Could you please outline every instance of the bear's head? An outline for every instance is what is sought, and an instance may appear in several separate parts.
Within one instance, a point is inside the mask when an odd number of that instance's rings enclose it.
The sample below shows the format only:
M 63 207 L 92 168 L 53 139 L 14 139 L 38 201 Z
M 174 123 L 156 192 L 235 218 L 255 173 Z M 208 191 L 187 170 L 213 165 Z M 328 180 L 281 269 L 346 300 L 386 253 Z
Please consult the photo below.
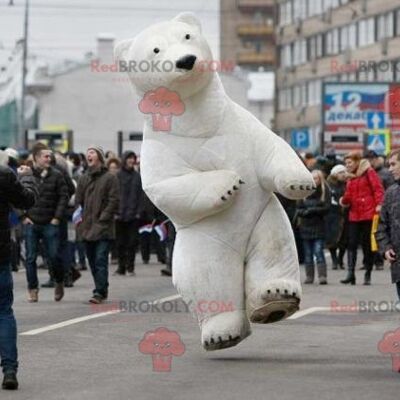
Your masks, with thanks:
M 165 88 L 178 93 L 181 99 L 189 98 L 209 84 L 212 78 L 213 72 L 207 71 L 205 67 L 212 59 L 211 51 L 207 42 L 201 32 L 201 24 L 194 14 L 189 12 L 180 14 L 170 21 L 162 22 L 151 26 L 132 39 L 125 40 L 117 44 L 115 48 L 115 59 L 119 64 L 120 70 L 128 72 L 131 81 L 139 95 L 161 88 Z

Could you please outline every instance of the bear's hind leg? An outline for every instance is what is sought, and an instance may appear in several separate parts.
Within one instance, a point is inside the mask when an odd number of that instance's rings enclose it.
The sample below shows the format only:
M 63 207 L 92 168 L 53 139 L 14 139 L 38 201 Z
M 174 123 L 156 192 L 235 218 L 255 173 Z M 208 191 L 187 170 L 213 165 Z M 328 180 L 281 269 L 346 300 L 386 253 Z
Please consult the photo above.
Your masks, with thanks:
M 253 231 L 248 245 L 245 270 L 246 303 L 247 315 L 252 323 L 270 323 L 279 321 L 288 317 L 298 311 L 301 294 L 300 276 L 298 260 L 293 233 L 288 219 L 283 208 L 275 196 L 273 196 L 263 212 Z
M 251 334 L 250 325 L 244 308 L 244 263 L 243 256 L 217 238 L 211 237 L 203 233 L 187 228 L 178 231 L 173 258 L 173 281 L 175 286 L 185 302 L 190 306 L 192 312 L 196 315 L 201 331 L 201 340 L 203 347 L 207 350 L 218 350 L 234 346 Z

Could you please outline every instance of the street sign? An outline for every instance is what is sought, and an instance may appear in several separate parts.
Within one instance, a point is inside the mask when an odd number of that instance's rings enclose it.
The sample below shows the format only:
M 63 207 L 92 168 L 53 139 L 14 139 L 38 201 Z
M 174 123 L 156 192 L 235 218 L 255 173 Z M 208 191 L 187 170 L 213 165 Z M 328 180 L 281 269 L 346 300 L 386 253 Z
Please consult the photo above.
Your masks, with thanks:
M 367 115 L 367 128 L 370 129 L 384 129 L 386 125 L 385 120 L 385 113 L 383 112 L 368 112 Z
M 291 135 L 291 146 L 297 149 L 306 149 L 310 147 L 310 134 L 308 128 L 305 128 L 301 129 L 296 129 L 292 130 Z
M 367 146 L 368 150 L 373 150 L 379 155 L 386 155 L 390 153 L 391 149 L 391 145 L 390 130 L 386 129 L 378 130 L 371 131 L 368 135 L 367 142 Z

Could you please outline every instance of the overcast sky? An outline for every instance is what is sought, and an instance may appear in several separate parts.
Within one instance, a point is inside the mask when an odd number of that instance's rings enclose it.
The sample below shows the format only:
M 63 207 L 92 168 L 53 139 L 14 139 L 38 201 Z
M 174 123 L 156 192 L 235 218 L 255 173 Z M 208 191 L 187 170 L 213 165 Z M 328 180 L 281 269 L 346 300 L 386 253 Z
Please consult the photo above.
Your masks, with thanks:
M 30 0 L 30 10 L 29 47 L 33 53 L 56 59 L 68 57 L 81 58 L 87 51 L 96 51 L 96 37 L 98 33 L 114 33 L 117 40 L 134 36 L 144 28 L 153 23 L 171 18 L 183 11 L 194 11 L 202 21 L 204 34 L 211 45 L 215 59 L 219 56 L 219 0 Z M 23 35 L 24 5 L 26 0 L 14 0 L 14 6 L 9 6 L 10 0 L 0 0 L 0 61 L 14 47 L 16 40 L 20 39 Z

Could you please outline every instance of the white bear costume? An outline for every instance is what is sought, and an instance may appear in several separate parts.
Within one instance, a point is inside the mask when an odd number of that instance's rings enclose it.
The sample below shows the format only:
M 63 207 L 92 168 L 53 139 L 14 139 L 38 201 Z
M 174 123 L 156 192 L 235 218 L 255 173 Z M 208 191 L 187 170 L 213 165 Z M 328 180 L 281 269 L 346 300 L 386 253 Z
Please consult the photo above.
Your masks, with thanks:
M 154 25 L 141 32 L 136 38 L 119 43 L 115 50 L 116 59 L 125 62 L 145 60 L 172 60 L 179 67 L 172 71 L 129 72 L 129 77 L 139 96 L 144 97 L 146 93 L 161 87 L 177 93 L 184 104 L 184 113 L 172 118 L 170 132 L 160 132 L 153 129 L 151 116 L 145 115 L 144 139 L 141 154 L 141 168 L 143 187 L 149 197 L 173 222 L 177 230 L 173 259 L 173 282 L 183 299 L 193 305 L 202 304 L 201 313 L 197 313 L 202 336 L 202 344 L 206 350 L 215 350 L 234 346 L 250 334 L 250 322 L 267 323 L 284 319 L 298 310 L 301 293 L 299 267 L 293 234 L 288 218 L 273 192 L 277 192 L 290 199 L 301 199 L 312 193 L 314 186 L 312 176 L 289 145 L 226 95 L 217 73 L 195 68 L 203 60 L 212 60 L 210 49 L 202 35 L 199 21 L 190 13 L 182 13 L 172 20 Z M 212 302 L 222 307 L 205 307 Z M 229 310 L 225 305 L 234 305 Z

